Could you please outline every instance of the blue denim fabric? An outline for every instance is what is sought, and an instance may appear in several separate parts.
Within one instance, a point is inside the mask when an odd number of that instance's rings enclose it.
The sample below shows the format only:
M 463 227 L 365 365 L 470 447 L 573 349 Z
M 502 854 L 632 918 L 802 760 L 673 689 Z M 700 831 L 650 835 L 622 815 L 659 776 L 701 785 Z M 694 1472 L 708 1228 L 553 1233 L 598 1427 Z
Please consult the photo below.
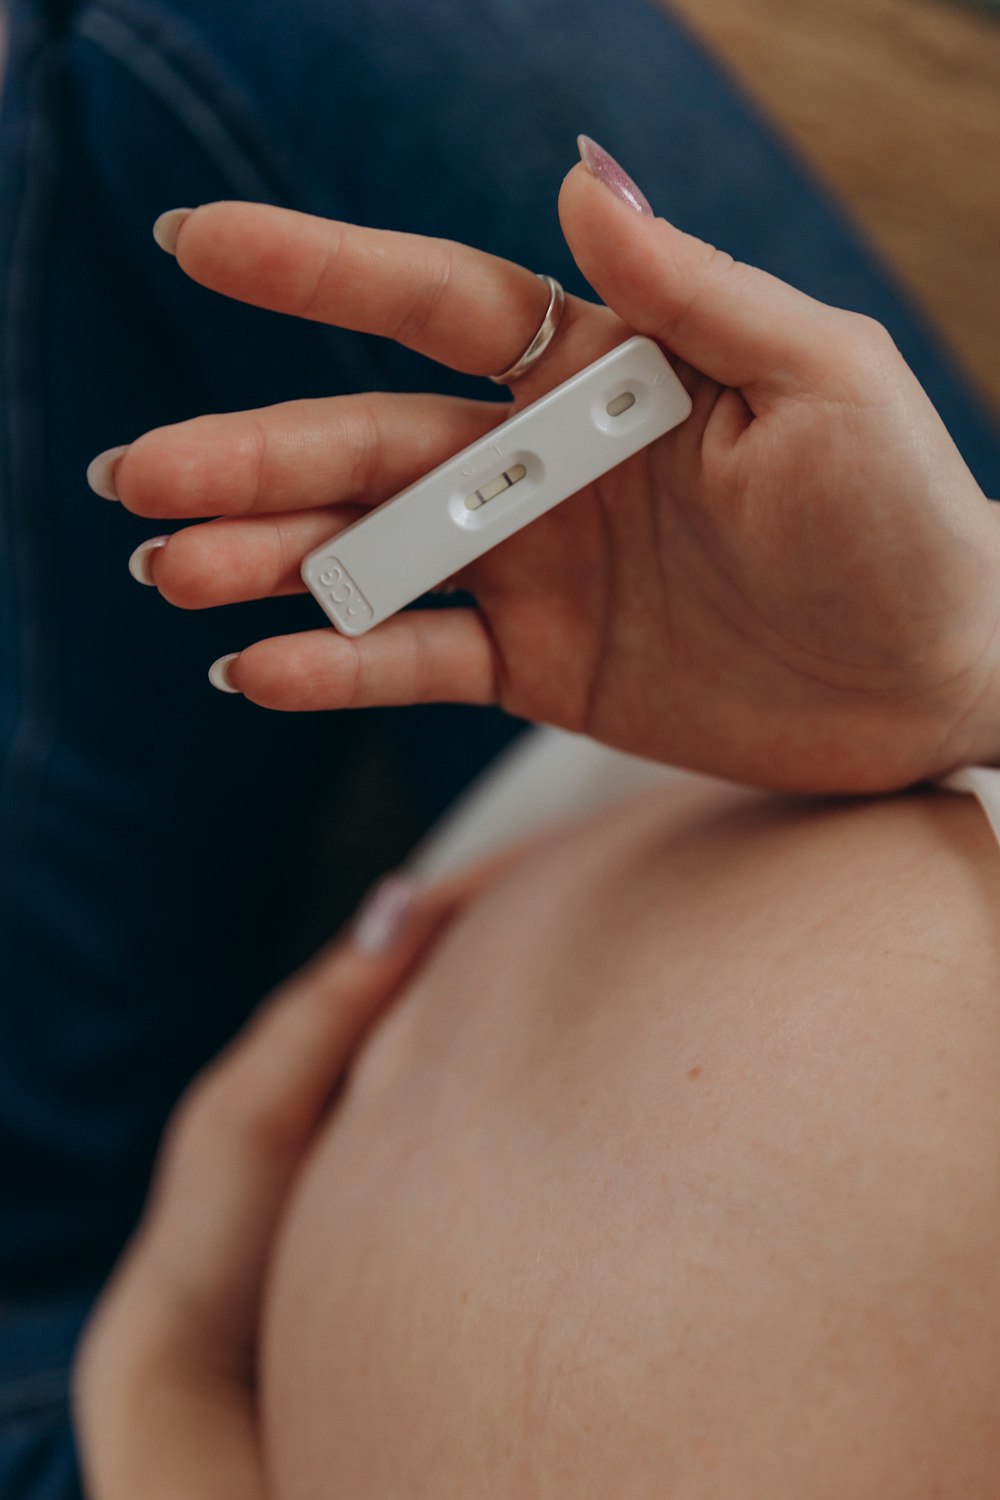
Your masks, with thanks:
M 618 154 L 663 214 L 820 297 L 882 318 L 925 384 L 987 491 L 1000 495 L 1000 442 L 959 376 L 862 244 L 717 68 L 677 24 L 644 0 L 249 0 L 12 0 L 12 54 L 0 128 L 0 1299 L 21 1307 L 0 1321 L 0 1491 L 6 1500 L 65 1500 L 74 1490 L 61 1384 L 79 1317 L 54 1300 L 96 1286 L 136 1215 L 160 1127 L 177 1092 L 279 976 L 338 921 L 383 854 L 413 836 L 514 730 L 497 715 L 445 708 L 401 714 L 279 717 L 213 693 L 203 677 L 210 660 L 263 634 L 322 622 L 304 600 L 184 616 L 129 580 L 124 558 L 154 528 L 90 496 L 82 477 L 89 457 L 150 427 L 201 412 L 364 388 L 470 390 L 470 384 L 385 343 L 229 305 L 187 282 L 150 241 L 150 223 L 163 208 L 234 196 L 469 241 L 582 287 L 559 235 L 554 199 L 581 130 Z M 400 768 L 393 795 L 366 769 L 373 756 Z
M 67 1369 L 69 1355 L 87 1313 L 86 1299 L 57 1299 L 49 1303 L 16 1311 L 0 1309 L 0 1495 L 5 1500 L 80 1500 L 75 1445 L 68 1410 Z

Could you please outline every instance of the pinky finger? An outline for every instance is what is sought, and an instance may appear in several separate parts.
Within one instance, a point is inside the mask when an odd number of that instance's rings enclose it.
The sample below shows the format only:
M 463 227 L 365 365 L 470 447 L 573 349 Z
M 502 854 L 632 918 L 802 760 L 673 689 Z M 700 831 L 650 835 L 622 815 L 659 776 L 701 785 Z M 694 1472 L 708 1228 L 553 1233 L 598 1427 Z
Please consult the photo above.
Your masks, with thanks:
M 481 615 L 473 609 L 413 611 L 396 616 L 366 635 L 351 640 L 330 629 L 267 639 L 213 665 L 210 680 L 266 708 L 282 711 L 310 711 L 448 702 L 491 704 L 497 700 L 498 662 L 496 647 Z

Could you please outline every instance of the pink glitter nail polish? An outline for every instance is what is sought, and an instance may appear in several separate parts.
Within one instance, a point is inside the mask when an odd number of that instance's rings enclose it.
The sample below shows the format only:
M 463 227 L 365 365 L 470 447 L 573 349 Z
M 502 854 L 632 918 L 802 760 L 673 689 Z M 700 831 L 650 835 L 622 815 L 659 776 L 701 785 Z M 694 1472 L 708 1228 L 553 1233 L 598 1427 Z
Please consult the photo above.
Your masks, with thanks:
M 652 207 L 643 193 L 620 165 L 603 147 L 586 135 L 581 135 L 576 139 L 581 159 L 589 172 L 638 213 L 652 217 Z

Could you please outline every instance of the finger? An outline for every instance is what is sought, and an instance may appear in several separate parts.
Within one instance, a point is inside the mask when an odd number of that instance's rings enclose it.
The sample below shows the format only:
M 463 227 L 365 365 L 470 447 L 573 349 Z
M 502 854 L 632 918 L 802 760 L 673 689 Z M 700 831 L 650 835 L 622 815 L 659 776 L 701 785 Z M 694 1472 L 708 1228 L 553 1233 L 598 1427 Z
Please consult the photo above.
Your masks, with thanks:
M 352 939 L 338 940 L 272 995 L 226 1050 L 195 1080 L 169 1124 L 148 1212 L 132 1258 L 132 1276 L 153 1277 L 168 1315 L 172 1306 L 214 1329 L 217 1345 L 240 1362 L 252 1346 L 253 1316 L 269 1248 L 293 1176 L 367 1031 L 397 994 L 456 906 L 441 898 L 425 900 L 417 889 L 397 880 L 405 895 L 401 906 L 397 895 L 391 930 L 383 922 L 380 945 L 363 944 L 361 921 Z M 374 912 L 364 918 L 370 931 Z
M 493 640 L 480 613 L 470 609 L 407 611 L 355 640 L 328 629 L 268 639 L 251 646 L 227 662 L 226 677 L 232 689 L 263 707 L 285 711 L 309 711 L 438 702 L 494 703 L 497 691 L 497 657 Z
M 376 393 L 286 403 L 257 411 L 205 416 L 149 432 L 129 446 L 114 466 L 113 486 L 125 507 L 139 515 L 167 518 L 271 513 L 356 500 L 371 503 L 391 495 L 483 435 L 507 415 L 506 405 L 435 396 Z
M 462 908 L 479 895 L 521 853 L 520 849 L 500 852 L 424 887 L 403 875 L 393 874 L 378 884 L 357 912 L 348 935 L 336 938 L 275 991 L 203 1078 L 204 1094 L 227 1095 L 230 1106 L 244 1117 L 257 1116 L 272 1137 L 277 1123 L 282 1144 L 299 1150 L 310 1137 L 367 1029 L 384 1010 Z
M 346 505 L 302 512 L 210 521 L 175 533 L 144 553 L 146 575 L 168 602 L 180 608 L 193 610 L 305 592 L 300 570 L 305 556 L 364 515 L 362 507 Z
M 383 881 L 364 904 L 346 937 L 338 937 L 274 992 L 229 1046 L 196 1080 L 171 1121 L 155 1204 L 158 1233 L 176 1231 L 175 1250 L 181 1251 L 180 1224 L 190 1222 L 205 1247 L 210 1239 L 201 1229 L 205 1194 L 211 1193 L 214 1207 L 211 1235 L 219 1255 L 227 1232 L 238 1226 L 242 1235 L 252 1212 L 255 1234 L 264 1241 L 268 1204 L 306 1148 L 367 1031 L 395 997 L 457 912 L 493 879 L 505 862 L 499 856 L 424 889 L 398 875 Z
M 725 387 L 716 392 L 709 411 L 703 416 L 701 424 L 703 454 L 729 456 L 753 422 L 753 415 L 740 389 Z
M 448 913 L 438 902 L 426 903 L 404 881 L 392 880 L 376 893 L 376 899 L 394 904 L 391 940 L 377 949 L 339 938 L 276 991 L 202 1079 L 200 1104 L 241 1153 L 252 1140 L 274 1155 L 298 1157 L 315 1130 L 364 1035 L 395 995 Z M 359 920 L 358 932 L 379 913 L 371 911 Z M 205 1133 L 205 1118 L 196 1121 L 196 1133 Z
M 548 305 L 549 291 L 534 273 L 513 263 L 454 242 L 351 225 L 257 204 L 217 202 L 192 211 L 180 227 L 175 250 L 182 269 L 198 282 L 235 299 L 288 314 L 387 337 L 455 369 L 485 376 L 509 368 L 523 353 L 541 324 Z
M 272 1136 L 279 1121 L 281 1143 L 298 1151 L 308 1141 L 367 1029 L 381 1015 L 458 914 L 548 833 L 495 853 L 422 887 L 404 875 L 393 874 L 378 884 L 360 908 L 346 937 L 338 937 L 274 992 L 204 1078 L 205 1093 L 227 1094 L 232 1106 L 244 1116 L 267 1121 L 266 1131 Z
M 842 315 L 762 271 L 741 263 L 660 219 L 634 211 L 580 164 L 569 173 L 560 193 L 559 212 L 567 242 L 583 274 L 606 303 L 636 330 L 651 336 L 716 381 L 745 390 L 752 399 L 820 389 L 829 376 L 832 347 L 839 341 Z
M 150 1473 L 170 1476 L 177 1495 L 258 1495 L 259 1488 L 250 1392 L 256 1367 L 259 1303 L 268 1257 L 295 1172 L 366 1029 L 394 998 L 430 946 L 486 877 L 484 870 L 471 872 L 463 888 L 457 880 L 422 893 L 398 881 L 385 882 L 349 942 L 338 941 L 280 989 L 222 1057 L 193 1087 L 173 1121 L 151 1208 L 89 1327 L 73 1382 L 88 1474 L 100 1493 L 138 1494 Z M 360 944 L 361 931 L 387 893 L 395 904 L 391 931 L 382 922 L 383 943 L 376 953 Z

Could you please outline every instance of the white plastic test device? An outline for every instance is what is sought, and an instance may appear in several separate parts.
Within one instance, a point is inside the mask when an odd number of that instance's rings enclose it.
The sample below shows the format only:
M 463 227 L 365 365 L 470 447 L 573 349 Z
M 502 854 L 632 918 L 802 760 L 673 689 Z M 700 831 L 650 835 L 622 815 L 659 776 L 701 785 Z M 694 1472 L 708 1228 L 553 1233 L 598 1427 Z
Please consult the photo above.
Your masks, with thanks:
M 307 556 L 302 566 L 302 578 L 336 628 L 347 636 L 360 636 L 685 420 L 691 413 L 691 400 L 659 347 L 646 337 L 632 337 Z

